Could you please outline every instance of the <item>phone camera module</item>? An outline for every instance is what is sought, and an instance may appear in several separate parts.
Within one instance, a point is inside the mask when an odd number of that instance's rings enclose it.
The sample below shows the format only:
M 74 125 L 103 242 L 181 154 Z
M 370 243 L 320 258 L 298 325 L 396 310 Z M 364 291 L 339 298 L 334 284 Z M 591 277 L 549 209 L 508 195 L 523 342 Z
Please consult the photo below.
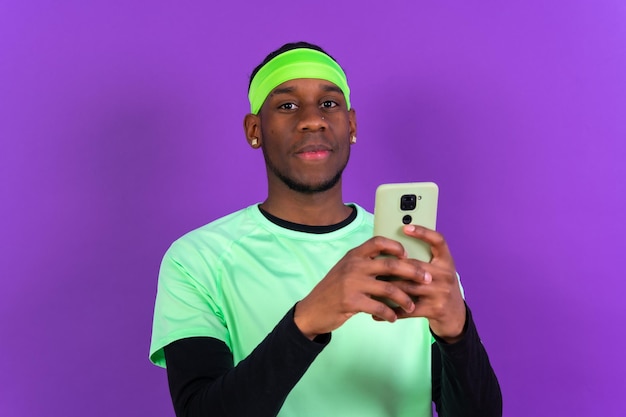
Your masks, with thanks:
M 417 198 L 415 194 L 406 194 L 401 196 L 401 200 L 400 204 L 402 212 L 403 211 L 407 211 L 414 210 L 416 207 Z

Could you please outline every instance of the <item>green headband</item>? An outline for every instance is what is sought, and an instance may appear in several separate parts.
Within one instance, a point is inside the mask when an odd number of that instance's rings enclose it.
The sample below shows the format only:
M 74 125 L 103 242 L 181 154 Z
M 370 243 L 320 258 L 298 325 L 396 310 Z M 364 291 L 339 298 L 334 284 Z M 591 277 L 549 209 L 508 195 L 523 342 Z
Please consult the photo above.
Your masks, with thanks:
M 337 62 L 324 53 L 308 48 L 298 48 L 283 53 L 273 58 L 256 73 L 251 83 L 248 95 L 251 106 L 251 113 L 256 114 L 260 111 L 262 105 L 273 89 L 284 82 L 294 79 L 305 78 L 323 79 L 333 83 L 341 89 L 346 99 L 347 108 L 350 109 L 350 90 L 347 83 L 346 75 Z

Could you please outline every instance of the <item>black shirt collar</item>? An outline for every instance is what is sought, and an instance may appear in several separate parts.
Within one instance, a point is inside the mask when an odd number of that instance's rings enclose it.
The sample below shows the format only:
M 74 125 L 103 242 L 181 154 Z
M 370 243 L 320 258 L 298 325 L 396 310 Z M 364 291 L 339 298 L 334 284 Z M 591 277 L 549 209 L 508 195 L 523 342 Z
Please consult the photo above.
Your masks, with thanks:
M 348 205 L 352 210 L 349 216 L 341 222 L 332 225 L 318 226 L 313 226 L 300 224 L 287 221 L 272 215 L 263 209 L 259 205 L 257 206 L 263 216 L 273 223 L 281 227 L 295 231 L 308 233 L 321 234 L 333 232 L 346 226 L 356 219 L 357 215 L 357 208 L 353 205 Z

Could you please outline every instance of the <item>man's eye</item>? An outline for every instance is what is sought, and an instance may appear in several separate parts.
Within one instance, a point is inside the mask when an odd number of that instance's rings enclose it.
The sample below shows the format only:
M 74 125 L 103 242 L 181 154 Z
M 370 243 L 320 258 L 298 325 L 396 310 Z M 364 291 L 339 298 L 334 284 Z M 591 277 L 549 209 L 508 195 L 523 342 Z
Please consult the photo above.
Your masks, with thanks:
M 297 108 L 297 106 L 293 103 L 285 103 L 281 105 L 280 104 L 279 109 L 288 110 L 292 110 Z
M 338 105 L 335 101 L 329 100 L 327 100 L 322 103 L 322 107 L 327 108 L 332 108 L 337 106 Z

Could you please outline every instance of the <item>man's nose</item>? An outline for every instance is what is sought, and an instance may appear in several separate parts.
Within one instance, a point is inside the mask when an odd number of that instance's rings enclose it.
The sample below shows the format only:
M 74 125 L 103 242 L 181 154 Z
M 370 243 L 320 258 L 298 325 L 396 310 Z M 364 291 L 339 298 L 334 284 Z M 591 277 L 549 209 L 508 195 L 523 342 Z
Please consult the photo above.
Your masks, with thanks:
M 314 131 L 326 129 L 328 125 L 321 108 L 317 106 L 307 106 L 301 109 L 301 117 L 298 123 L 299 130 L 304 131 Z

